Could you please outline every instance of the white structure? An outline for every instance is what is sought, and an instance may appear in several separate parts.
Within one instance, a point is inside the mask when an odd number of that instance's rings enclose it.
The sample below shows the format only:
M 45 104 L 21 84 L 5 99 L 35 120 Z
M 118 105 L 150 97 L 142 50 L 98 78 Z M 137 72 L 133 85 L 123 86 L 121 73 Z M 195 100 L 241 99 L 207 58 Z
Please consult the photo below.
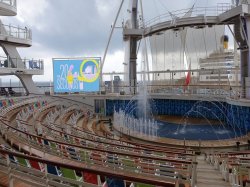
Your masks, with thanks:
M 23 85 L 26 90 L 27 94 L 32 94 L 32 93 L 36 94 L 40 93 L 38 89 L 35 85 L 32 79 L 32 75 L 42 75 L 44 72 L 44 66 L 42 60 L 27 59 L 22 59 L 19 54 L 17 50 L 18 47 L 30 47 L 32 44 L 32 34 L 31 30 L 26 27 L 22 28 L 9 25 L 5 25 L 0 21 L 0 44 L 6 54 L 6 58 L 0 58 L 0 75 L 15 75 L 19 78 Z M 0 16 L 15 16 L 17 13 L 16 0 L 0 0 Z
M 199 84 L 213 85 L 222 84 L 227 84 L 231 86 L 239 86 L 240 79 L 239 62 L 240 62 L 239 55 L 235 54 L 233 50 L 225 50 L 227 51 L 219 52 L 215 52 L 211 54 L 206 58 L 200 59 L 200 67 L 203 71 L 202 70 L 199 74 Z M 234 71 L 231 70 L 234 69 Z M 210 71 L 205 71 L 208 70 Z

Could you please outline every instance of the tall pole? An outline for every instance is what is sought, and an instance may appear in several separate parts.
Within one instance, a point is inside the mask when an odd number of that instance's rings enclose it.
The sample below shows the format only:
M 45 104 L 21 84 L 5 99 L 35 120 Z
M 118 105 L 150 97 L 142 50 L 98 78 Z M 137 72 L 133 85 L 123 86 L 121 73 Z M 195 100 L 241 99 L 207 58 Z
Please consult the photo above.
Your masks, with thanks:
M 144 70 L 145 71 L 149 72 L 147 74 L 147 81 L 150 81 L 149 68 L 149 62 L 148 58 L 147 45 L 146 39 L 143 34 L 142 39 L 143 41 L 144 39 L 145 55 L 144 53 L 145 57 L 145 62 L 143 63 L 147 63 L 143 66 L 145 67 Z M 144 29 L 145 27 L 144 18 L 143 7 L 142 0 L 140 0 L 141 13 L 142 25 Z
M 125 0 L 122 0 L 119 7 L 118 11 L 115 18 L 114 24 L 112 26 L 108 41 L 104 54 L 100 68 L 100 85 L 102 85 L 102 76 L 103 68 L 106 58 L 107 53 L 112 37 L 114 30 L 116 26 L 117 21 L 121 11 L 124 1 Z
M 137 38 L 135 37 L 130 37 L 130 51 L 129 68 L 129 81 L 130 93 L 132 94 L 136 94 L 137 82 L 137 73 L 136 75 L 137 69 L 136 65 L 137 57 Z M 138 0 L 133 0 L 132 4 L 131 21 L 131 25 L 132 29 L 138 29 L 137 15 L 138 7 Z

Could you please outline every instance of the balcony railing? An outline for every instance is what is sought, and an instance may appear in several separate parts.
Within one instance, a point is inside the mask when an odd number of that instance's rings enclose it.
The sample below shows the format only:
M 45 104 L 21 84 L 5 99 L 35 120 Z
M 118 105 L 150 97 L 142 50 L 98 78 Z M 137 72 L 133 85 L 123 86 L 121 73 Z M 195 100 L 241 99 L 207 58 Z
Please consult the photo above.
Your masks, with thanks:
M 43 60 L 39 59 L 40 60 L 30 59 L 21 59 L 17 58 L 1 57 L 0 55 L 0 68 L 14 68 L 21 69 L 38 70 L 44 70 L 44 64 Z M 21 63 L 23 64 L 20 64 Z
M 218 15 L 231 9 L 233 7 L 228 3 L 220 3 L 216 6 L 212 7 L 195 7 L 191 10 L 192 9 L 184 9 L 166 13 L 153 18 L 144 22 L 144 23 L 145 24 L 139 23 L 139 27 L 143 27 L 144 24 L 146 26 L 144 27 L 148 27 L 162 22 L 169 21 L 175 22 L 177 20 L 175 19 L 182 18 L 186 14 L 190 12 L 192 14 L 188 17 L 205 16 L 203 17 L 210 16 L 218 16 Z
M 13 37 L 15 38 L 28 40 L 32 40 L 32 33 L 31 29 L 27 28 L 28 27 L 22 28 L 18 26 L 15 26 L 2 24 L 0 26 L 0 35 L 3 35 Z

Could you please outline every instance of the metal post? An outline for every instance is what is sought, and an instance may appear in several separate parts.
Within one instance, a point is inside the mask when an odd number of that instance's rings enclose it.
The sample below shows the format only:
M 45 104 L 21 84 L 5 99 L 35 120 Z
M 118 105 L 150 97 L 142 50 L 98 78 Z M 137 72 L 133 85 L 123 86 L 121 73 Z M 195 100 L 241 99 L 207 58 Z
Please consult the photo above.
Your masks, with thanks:
M 130 40 L 130 50 L 129 67 L 129 81 L 130 93 L 132 94 L 136 94 L 137 82 L 137 69 L 136 65 L 137 57 L 137 38 L 133 37 L 131 37 Z M 131 22 L 132 29 L 137 29 L 138 27 L 137 17 L 138 5 L 138 0 L 133 0 L 132 5 Z
M 192 176 L 191 183 L 191 187 L 194 187 L 197 181 L 197 163 L 192 163 L 191 168 L 192 166 Z
M 100 66 L 100 85 L 102 85 L 102 74 L 103 68 L 106 58 L 107 53 L 111 40 L 116 24 L 121 10 L 124 2 L 124 0 L 122 0 L 122 2 L 121 3 L 115 19 L 114 24 L 111 29 L 111 30 L 108 41 L 104 54 L 103 59 Z

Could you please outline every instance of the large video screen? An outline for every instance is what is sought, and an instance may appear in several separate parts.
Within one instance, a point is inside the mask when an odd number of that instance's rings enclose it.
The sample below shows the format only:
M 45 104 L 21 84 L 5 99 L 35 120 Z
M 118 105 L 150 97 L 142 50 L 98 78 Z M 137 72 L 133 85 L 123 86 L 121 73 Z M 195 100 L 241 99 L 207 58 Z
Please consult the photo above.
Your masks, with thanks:
M 54 88 L 54 92 L 58 93 L 67 92 L 95 92 L 99 91 L 100 68 L 101 58 L 82 58 L 80 59 L 53 59 L 53 74 Z

